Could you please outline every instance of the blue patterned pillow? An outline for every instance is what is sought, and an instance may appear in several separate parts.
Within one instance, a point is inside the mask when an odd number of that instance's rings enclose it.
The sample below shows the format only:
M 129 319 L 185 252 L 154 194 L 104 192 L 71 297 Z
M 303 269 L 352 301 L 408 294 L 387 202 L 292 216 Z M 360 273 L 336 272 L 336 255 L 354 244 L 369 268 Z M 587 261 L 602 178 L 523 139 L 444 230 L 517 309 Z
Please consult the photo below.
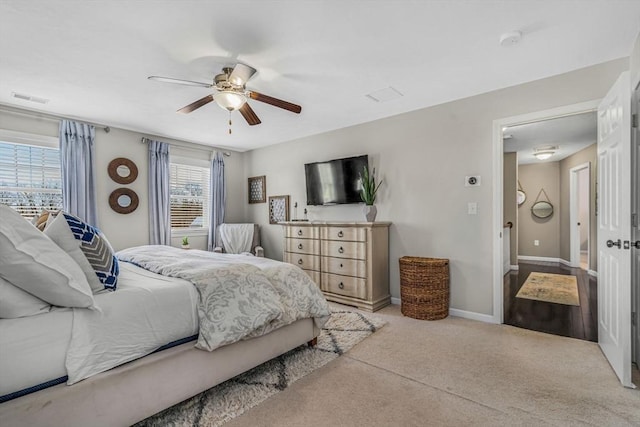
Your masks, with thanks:
M 80 247 L 105 289 L 112 290 L 116 290 L 119 267 L 118 261 L 110 244 L 102 232 L 95 227 L 91 226 L 75 216 L 63 212 L 63 214 L 75 238 L 81 242 Z

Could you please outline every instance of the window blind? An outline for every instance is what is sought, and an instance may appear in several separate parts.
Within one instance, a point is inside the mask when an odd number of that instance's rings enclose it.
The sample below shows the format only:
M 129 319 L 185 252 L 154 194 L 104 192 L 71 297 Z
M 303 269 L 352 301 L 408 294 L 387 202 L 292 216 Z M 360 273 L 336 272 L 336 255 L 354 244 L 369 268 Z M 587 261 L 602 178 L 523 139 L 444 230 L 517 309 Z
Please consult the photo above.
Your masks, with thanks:
M 0 203 L 8 205 L 15 209 L 23 216 L 31 219 L 45 209 L 57 210 L 62 208 L 62 193 L 59 149 L 12 143 L 0 141 Z
M 172 229 L 199 229 L 208 228 L 209 214 L 209 193 L 210 171 L 208 168 L 177 163 L 171 163 L 170 168 L 170 192 L 171 224 Z

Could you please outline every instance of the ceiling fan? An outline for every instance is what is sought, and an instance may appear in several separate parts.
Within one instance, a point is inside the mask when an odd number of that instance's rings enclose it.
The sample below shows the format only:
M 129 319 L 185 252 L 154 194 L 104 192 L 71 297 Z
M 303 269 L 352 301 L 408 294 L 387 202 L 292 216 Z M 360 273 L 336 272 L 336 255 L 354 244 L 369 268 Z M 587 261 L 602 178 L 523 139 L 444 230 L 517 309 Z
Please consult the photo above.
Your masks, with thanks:
M 223 67 L 221 73 L 215 76 L 212 83 L 207 83 L 157 76 L 149 76 L 148 79 L 164 82 L 215 89 L 214 93 L 206 96 L 178 110 L 179 113 L 187 114 L 209 103 L 214 101 L 222 108 L 230 112 L 238 110 L 250 126 L 262 123 L 247 101 L 250 99 L 262 102 L 299 114 L 302 108 L 298 105 L 246 89 L 246 83 L 256 72 L 255 68 L 239 63 L 232 67 Z

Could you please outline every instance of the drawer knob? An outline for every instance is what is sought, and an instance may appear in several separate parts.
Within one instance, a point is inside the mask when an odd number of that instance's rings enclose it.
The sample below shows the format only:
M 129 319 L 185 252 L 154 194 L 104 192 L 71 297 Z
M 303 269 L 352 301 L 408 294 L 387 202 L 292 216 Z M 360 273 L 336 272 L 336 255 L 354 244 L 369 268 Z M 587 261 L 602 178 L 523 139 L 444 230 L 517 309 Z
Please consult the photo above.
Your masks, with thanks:
M 343 247 L 340 247 L 338 250 L 338 251 L 340 254 L 344 253 L 344 251 Z
M 298 249 L 302 249 L 303 247 L 304 246 L 300 243 L 298 246 Z
M 342 230 L 338 232 L 338 237 L 340 237 L 340 238 L 344 236 L 344 235 Z
M 303 260 L 301 259 L 299 259 L 298 262 L 299 265 L 302 265 L 303 264 Z
M 341 268 L 343 268 L 343 264 L 341 262 L 340 267 Z
M 340 289 L 344 289 L 344 285 L 343 282 L 340 282 L 338 286 Z
M 297 233 L 299 235 L 297 236 L 302 236 L 303 233 L 301 229 L 299 229 Z

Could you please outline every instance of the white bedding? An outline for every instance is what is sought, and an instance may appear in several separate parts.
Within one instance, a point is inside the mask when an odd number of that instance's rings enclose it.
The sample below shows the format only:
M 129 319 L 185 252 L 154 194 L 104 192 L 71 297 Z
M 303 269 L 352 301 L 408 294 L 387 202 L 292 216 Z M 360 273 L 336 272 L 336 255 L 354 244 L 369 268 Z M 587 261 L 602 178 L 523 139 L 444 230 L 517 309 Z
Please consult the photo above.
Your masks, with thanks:
M 66 376 L 65 357 L 71 334 L 72 316 L 72 308 L 53 308 L 50 312 L 32 316 L 14 319 L 0 319 L 0 396 L 62 377 Z
M 16 319 L 0 319 L 0 396 L 69 375 L 69 383 L 108 369 L 116 365 L 100 363 L 92 365 L 94 359 L 107 355 L 122 363 L 145 355 L 170 342 L 197 334 L 198 326 L 197 307 L 197 293 L 192 284 L 185 280 L 161 276 L 127 263 L 121 263 L 117 291 L 94 295 L 100 312 L 84 309 L 57 308 L 46 314 Z M 77 350 L 65 360 L 72 332 L 72 325 Z M 130 336 L 132 340 L 126 348 L 115 343 L 119 334 Z M 79 357 L 87 357 L 85 362 L 80 361 Z

